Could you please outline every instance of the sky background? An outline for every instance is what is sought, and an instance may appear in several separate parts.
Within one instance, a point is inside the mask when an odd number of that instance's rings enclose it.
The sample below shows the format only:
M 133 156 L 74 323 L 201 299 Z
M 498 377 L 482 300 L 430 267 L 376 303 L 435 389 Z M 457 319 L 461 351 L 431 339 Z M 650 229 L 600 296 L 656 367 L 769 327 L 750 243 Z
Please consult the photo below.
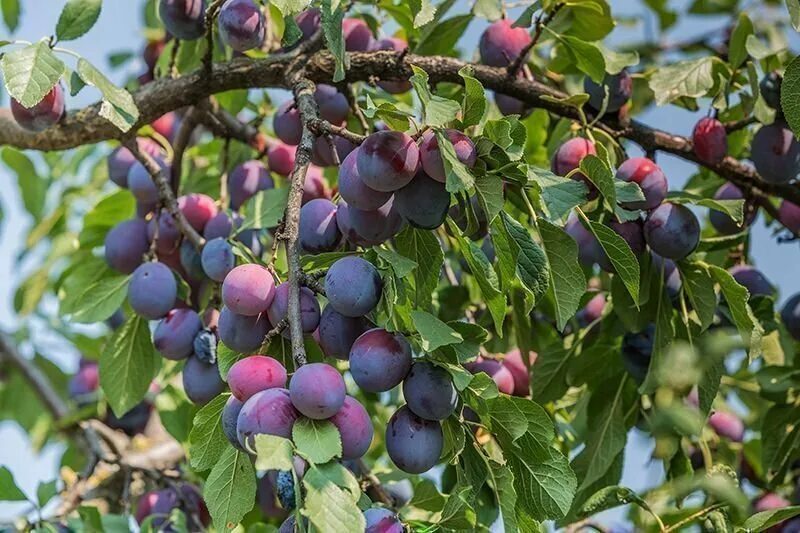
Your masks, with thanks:
M 143 62 L 138 59 L 119 71 L 110 71 L 107 61 L 108 53 L 124 50 L 140 51 L 143 46 L 141 2 L 137 0 L 105 0 L 100 19 L 88 34 L 73 42 L 64 43 L 107 73 L 115 82 L 120 83 L 131 73 L 144 71 Z M 13 312 L 13 292 L 24 275 L 14 261 L 22 249 L 31 221 L 21 204 L 15 176 L 0 164 L 0 201 L 4 215 L 0 228 L 0 328 L 11 332 L 20 325 Z M 0 464 L 10 468 L 18 484 L 28 495 L 33 496 L 39 481 L 51 481 L 57 474 L 61 450 L 59 446 L 49 446 L 38 455 L 32 453 L 26 435 L 14 422 L 0 422 Z M 781 302 L 800 289 L 800 278 L 791 266 L 800 264 L 800 247 L 795 243 L 778 244 L 759 216 L 752 233 L 752 253 L 756 264 L 779 289 Z M 653 445 L 644 435 L 634 430 L 629 437 L 622 484 L 639 492 L 660 483 L 663 472 L 659 463 L 648 460 Z M 658 27 L 657 19 L 641 2 L 634 0 L 610 0 L 614 17 L 630 20 L 643 17 L 644 21 L 620 24 L 605 43 L 616 46 L 649 38 Z M 22 0 L 23 10 L 20 26 L 12 37 L 32 42 L 52 33 L 65 0 Z M 651 108 L 638 117 L 648 124 L 678 134 L 689 135 L 694 124 L 706 109 L 695 114 L 675 107 Z M 707 34 L 727 25 L 729 18 L 718 16 L 689 16 L 681 16 L 678 24 L 661 38 L 667 41 L 682 41 Z M 672 190 L 679 190 L 694 170 L 694 165 L 671 156 L 658 154 L 658 162 L 667 175 Z M 471 55 L 487 22 L 475 18 L 460 42 L 461 48 Z M 74 109 L 93 103 L 99 95 L 88 87 L 76 97 L 68 99 L 68 108 Z M 46 353 L 68 372 L 77 368 L 77 353 Z M 25 505 L 0 504 L 0 523 L 27 509 Z M 785 9 L 781 1 L 773 11 L 761 9 L 750 16 L 785 17 Z M 690 2 L 682 0 L 668 3 L 680 12 L 685 11 Z M 607 524 L 618 523 L 622 515 L 618 512 L 604 515 Z M 457 10 L 465 12 L 470 4 L 460 1 Z M 795 34 L 789 39 L 796 50 L 798 41 Z M 636 147 L 631 147 L 630 156 L 639 155 Z M 8 96 L 4 95 L 3 105 L 8 105 Z M 0 39 L 7 39 L 2 28 Z

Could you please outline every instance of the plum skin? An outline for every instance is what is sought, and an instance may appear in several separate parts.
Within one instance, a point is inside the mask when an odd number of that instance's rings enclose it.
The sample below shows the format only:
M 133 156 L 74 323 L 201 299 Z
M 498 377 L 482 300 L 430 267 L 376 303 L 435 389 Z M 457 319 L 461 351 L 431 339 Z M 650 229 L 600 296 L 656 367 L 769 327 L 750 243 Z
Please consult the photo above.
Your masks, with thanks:
M 385 443 L 387 452 L 395 465 L 406 473 L 418 474 L 428 471 L 438 462 L 443 446 L 443 434 L 441 426 L 438 422 L 425 420 L 413 414 L 407 406 L 403 406 L 392 415 L 386 428 Z
M 233 396 L 243 403 L 260 391 L 275 388 L 284 388 L 287 381 L 287 372 L 283 365 L 272 357 L 260 355 L 254 355 L 241 359 L 232 365 L 227 374 L 227 380 Z
M 425 173 L 435 180 L 444 183 L 446 182 L 446 177 L 444 165 L 438 143 L 438 137 L 430 130 L 423 135 L 420 147 L 420 160 Z M 473 141 L 466 134 L 454 129 L 446 129 L 445 133 L 455 149 L 455 153 L 460 162 L 469 168 L 474 167 L 477 157 L 477 152 Z
M 348 360 L 350 351 L 355 340 L 369 328 L 368 322 L 362 317 L 347 317 L 336 311 L 331 305 L 327 305 L 322 312 L 318 327 L 320 347 L 326 356 L 344 360 Z
M 270 170 L 284 177 L 290 174 L 294 167 L 296 151 L 296 146 L 289 145 L 279 140 L 271 143 L 267 151 L 267 164 Z
M 340 373 L 333 367 L 324 363 L 308 363 L 297 369 L 292 378 L 289 385 L 290 397 L 295 408 L 304 415 L 312 419 L 323 420 L 331 417 L 337 413 L 344 404 L 346 393 L 345 383 Z
M 412 181 L 400 190 L 396 191 L 393 204 L 399 214 L 412 226 L 424 229 L 436 229 L 444 223 L 449 210 L 451 198 L 444 184 L 431 178 L 424 172 L 418 172 Z
M 225 388 L 225 384 L 222 380 L 216 363 L 210 364 L 200 360 L 197 356 L 191 356 L 186 362 L 183 369 L 183 383 L 184 391 L 192 402 L 199 405 L 204 405 L 223 392 Z
M 347 317 L 359 317 L 364 316 L 376 307 L 380 298 L 382 290 L 382 282 L 377 270 L 371 263 L 359 257 L 349 256 L 338 260 L 329 269 L 326 275 L 324 284 L 327 297 L 331 306 L 338 312 Z
M 527 396 L 530 389 L 530 382 L 529 367 L 532 368 L 537 358 L 538 354 L 532 351 L 529 354 L 529 363 L 527 367 L 523 360 L 519 349 L 515 348 L 506 354 L 501 364 L 509 371 L 514 381 L 514 385 L 512 394 L 516 396 Z
M 717 411 L 709 416 L 708 423 L 718 435 L 725 437 L 735 442 L 742 442 L 745 430 L 743 422 L 734 414 L 722 411 Z
M 350 206 L 346 210 L 346 215 L 351 229 L 366 243 L 378 244 L 390 239 L 402 229 L 404 220 L 394 205 L 395 197 L 391 198 L 380 208 L 371 211 L 363 210 Z
M 346 396 L 342 406 L 329 420 L 336 426 L 340 433 L 342 444 L 342 460 L 349 460 L 361 458 L 368 450 L 374 435 L 374 429 L 369 414 L 360 402 L 350 396 Z
M 299 238 L 300 246 L 307 252 L 313 254 L 332 251 L 336 249 L 341 239 L 341 235 L 336 220 L 336 205 L 326 199 L 314 199 L 302 206 L 300 211 L 299 232 Z
M 205 194 L 191 193 L 178 198 L 178 206 L 191 226 L 197 231 L 202 233 L 208 221 L 218 214 L 218 209 L 213 199 Z
M 646 326 L 641 332 L 627 332 L 623 337 L 621 354 L 623 365 L 627 372 L 634 378 L 637 383 L 641 384 L 644 380 L 647 374 L 652 354 L 655 335 L 655 325 L 651 323 Z
M 357 165 L 359 175 L 366 185 L 375 190 L 386 192 L 393 192 L 408 184 L 417 172 L 420 155 L 418 146 L 412 138 L 404 133 L 397 131 L 379 131 L 368 136 L 358 150 Z
M 553 155 L 551 163 L 551 170 L 556 174 L 560 176 L 566 176 L 575 169 L 579 168 L 582 160 L 589 155 L 596 155 L 596 149 L 594 143 L 586 139 L 579 137 L 575 137 L 564 142 L 556 151 Z M 571 180 L 582 181 L 588 186 L 590 200 L 597 196 L 597 190 L 590 180 L 583 173 L 577 172 L 571 176 Z
M 260 161 L 252 160 L 239 165 L 231 171 L 228 180 L 228 184 L 231 208 L 236 211 L 248 200 L 258 192 L 260 191 L 274 188 L 274 183 L 267 169 Z
M 711 224 L 717 232 L 723 235 L 732 235 L 741 232 L 745 226 L 749 226 L 754 220 L 757 213 L 754 209 L 748 213 L 746 208 L 745 211 L 746 217 L 743 225 L 736 223 L 730 216 L 723 212 L 712 209 L 709 214 L 709 219 Z M 743 199 L 744 197 L 741 190 L 735 185 L 731 183 L 725 183 L 715 192 L 714 199 L 720 200 Z
M 235 447 L 241 449 L 241 445 L 238 440 L 237 431 L 236 433 L 238 415 L 244 403 L 232 395 L 227 401 L 223 409 L 221 416 L 223 433 L 230 443 Z
M 65 114 L 65 98 L 64 91 L 60 83 L 56 83 L 50 91 L 44 96 L 42 100 L 30 108 L 26 108 L 12 97 L 10 100 L 10 104 L 12 115 L 17 124 L 24 129 L 33 132 L 42 132 L 59 122 Z
M 239 414 L 237 421 L 237 433 L 240 444 L 247 449 L 252 449 L 254 442 L 251 438 L 259 434 L 268 434 L 290 439 L 292 434 L 292 427 L 300 415 L 291 402 L 289 391 L 283 388 L 273 388 L 258 392 L 245 402 Z
M 302 135 L 302 125 L 299 112 L 293 100 L 289 100 L 280 105 L 273 116 L 273 129 L 276 135 L 280 140 L 289 145 L 295 146 L 299 145 Z
M 184 40 L 194 40 L 203 36 L 205 32 L 205 11 L 206 9 L 205 0 L 160 0 L 158 12 L 167 30 L 173 35 L 179 39 Z
M 339 193 L 344 200 L 352 207 L 364 210 L 376 210 L 388 202 L 392 195 L 390 192 L 384 192 L 375 190 L 367 186 L 358 174 L 357 164 L 357 160 L 359 149 L 355 149 L 345 157 L 340 166 L 338 182 L 339 188 Z
M 727 154 L 728 148 L 727 133 L 723 124 L 717 119 L 710 117 L 705 117 L 698 121 L 693 130 L 692 139 L 694 152 L 700 161 L 709 164 L 720 164 Z
M 667 179 L 660 167 L 650 159 L 643 157 L 636 157 L 625 160 L 618 168 L 615 177 L 623 181 L 637 183 L 642 190 L 645 200 L 620 203 L 626 209 L 637 209 L 652 210 L 659 206 L 666 196 L 668 188 Z
M 412 363 L 412 356 L 411 347 L 407 340 L 400 334 L 393 334 L 381 328 L 373 328 L 360 336 L 353 344 L 349 358 L 351 375 L 360 388 L 368 392 L 384 392 L 390 390 L 399 384 L 409 373 Z
M 486 65 L 496 67 L 505 67 L 515 60 L 527 45 L 532 41 L 527 28 L 513 28 L 511 19 L 501 19 L 488 26 L 481 36 L 479 43 L 479 50 L 481 62 Z
M 355 18 L 345 18 L 342 22 L 343 35 L 345 40 L 345 47 L 346 51 L 368 51 L 372 46 L 374 37 L 369 27 L 363 20 Z
M 253 316 L 240 315 L 233 312 L 227 307 L 223 307 L 220 313 L 218 325 L 218 331 L 221 341 L 227 346 L 238 353 L 246 353 L 258 349 L 263 342 L 266 335 L 272 327 L 267 318 L 266 313 Z
M 235 257 L 231 246 L 224 238 L 216 238 L 206 242 L 201 253 L 201 261 L 203 270 L 208 277 L 217 282 L 222 282 L 235 265 Z
M 218 26 L 221 39 L 234 50 L 242 52 L 260 47 L 264 41 L 266 32 L 265 21 L 263 14 L 257 5 L 251 0 L 227 0 L 220 9 L 218 16 Z
M 499 361 L 490 358 L 486 358 L 479 356 L 477 360 L 473 362 L 464 365 L 471 373 L 476 374 L 482 372 L 486 373 L 496 384 L 499 392 L 510 395 L 514 393 L 515 383 L 514 378 L 510 370 Z
M 306 287 L 300 287 L 300 297 L 299 301 L 300 305 L 301 325 L 304 333 L 311 333 L 318 328 L 320 320 L 320 307 L 316 297 L 313 291 Z M 289 287 L 288 281 L 277 286 L 275 292 L 275 296 L 267 311 L 267 315 L 272 324 L 277 324 L 287 317 L 288 311 Z M 281 334 L 286 338 L 290 338 L 290 334 L 287 327 Z
M 120 146 L 112 151 L 107 160 L 107 166 L 109 179 L 122 188 L 128 188 L 127 178 L 130 167 L 137 161 L 131 152 L 125 146 Z M 154 141 L 148 138 L 137 138 L 137 144 L 140 150 L 143 151 L 153 157 L 161 156 L 162 152 L 161 147 Z
M 374 42 L 371 48 L 373 50 L 386 50 L 398 52 L 402 52 L 408 48 L 408 43 L 404 39 L 396 37 L 387 37 Z M 407 80 L 395 80 L 383 81 L 378 81 L 378 86 L 390 94 L 401 94 L 409 91 L 412 87 L 411 83 Z
M 689 208 L 680 204 L 665 202 L 649 214 L 644 225 L 644 233 L 647 243 L 653 251 L 663 257 L 677 261 L 685 258 L 694 251 L 699 243 L 700 233 L 699 221 Z
M 608 91 L 608 96 L 605 111 L 611 113 L 615 113 L 621 109 L 630 98 L 632 94 L 632 80 L 628 72 L 624 69 L 616 74 L 612 74 L 606 73 L 601 85 L 587 76 L 584 80 L 584 90 L 589 96 L 588 104 L 594 109 L 599 111 L 606 97 L 606 88 Z
M 403 392 L 408 408 L 416 415 L 427 420 L 441 421 L 450 416 L 455 410 L 458 398 L 452 379 L 445 369 L 426 362 L 415 362 L 403 382 Z
M 226 307 L 235 313 L 248 316 L 258 315 L 267 310 L 274 297 L 275 291 L 274 279 L 267 269 L 257 264 L 245 264 L 236 267 L 228 273 L 222 285 L 222 299 Z
M 769 183 L 776 184 L 783 184 L 795 179 L 800 171 L 800 146 L 785 121 L 779 119 L 771 124 L 762 126 L 755 134 L 752 141 L 750 158 L 762 179 Z
M 738 283 L 747 289 L 751 298 L 755 296 L 769 296 L 774 293 L 774 289 L 772 285 L 767 279 L 762 272 L 749 265 L 737 265 L 729 269 L 729 272 Z
M 134 270 L 128 289 L 128 299 L 131 306 L 137 314 L 151 320 L 159 319 L 163 317 L 172 309 L 177 297 L 177 284 L 171 270 L 161 263 L 149 262 L 141 265 Z
M 153 343 L 156 349 L 166 358 L 172 360 L 179 360 L 184 359 L 192 354 L 194 338 L 202 328 L 202 323 L 199 316 L 194 310 L 178 308 L 168 312 L 165 318 L 161 320 L 155 330 L 153 336 Z
M 107 234 L 104 242 L 105 246 L 104 254 L 107 263 L 114 269 L 125 274 L 131 274 L 143 262 L 143 258 L 150 248 L 147 237 L 147 225 L 144 220 L 136 218 L 121 222 L 112 228 Z

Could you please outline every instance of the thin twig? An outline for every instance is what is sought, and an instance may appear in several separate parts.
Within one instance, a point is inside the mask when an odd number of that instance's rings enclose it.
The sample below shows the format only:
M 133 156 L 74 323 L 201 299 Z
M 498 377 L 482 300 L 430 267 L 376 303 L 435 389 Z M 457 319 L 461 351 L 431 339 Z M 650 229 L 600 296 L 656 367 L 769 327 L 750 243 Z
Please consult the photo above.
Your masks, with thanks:
M 549 12 L 543 12 L 538 15 L 535 21 L 535 27 L 534 34 L 530 42 L 524 47 L 520 53 L 507 68 L 508 75 L 514 77 L 526 62 L 530 52 L 537 44 L 544 28 L 554 17 L 563 6 L 562 1 L 553 6 Z
M 171 171 L 172 191 L 177 195 L 179 191 L 182 172 L 182 164 L 184 152 L 188 146 L 197 123 L 198 114 L 195 108 L 190 108 L 185 114 L 181 122 L 180 127 L 173 143 L 173 157 Z

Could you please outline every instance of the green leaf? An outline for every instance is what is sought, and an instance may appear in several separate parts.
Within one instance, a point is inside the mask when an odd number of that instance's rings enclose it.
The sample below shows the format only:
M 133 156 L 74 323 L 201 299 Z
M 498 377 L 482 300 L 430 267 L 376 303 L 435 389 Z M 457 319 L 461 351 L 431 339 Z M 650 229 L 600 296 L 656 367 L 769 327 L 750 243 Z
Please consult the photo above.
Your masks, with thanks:
M 135 212 L 135 199 L 128 191 L 119 190 L 100 199 L 83 218 L 83 226 L 78 238 L 80 246 L 85 249 L 90 249 L 102 245 L 105 237 L 109 230 L 118 223 L 132 218 Z
M 416 262 L 388 248 L 381 246 L 375 246 L 373 249 L 378 257 L 384 260 L 394 272 L 398 278 L 403 278 L 407 276 L 417 268 L 418 264 Z
M 407 226 L 395 239 L 395 244 L 398 252 L 416 263 L 416 267 L 413 272 L 414 288 L 414 302 L 418 306 L 427 308 L 430 304 L 432 295 L 438 284 L 442 266 L 444 261 L 444 256 L 441 245 L 433 232 Z
M 700 321 L 701 329 L 705 331 L 712 323 L 716 312 L 717 304 L 717 299 L 714 287 L 714 281 L 706 267 L 700 263 L 690 263 L 680 262 L 679 267 L 684 291 L 688 297 L 692 308 L 696 313 Z
M 533 240 L 528 230 L 517 221 L 512 218 L 505 212 L 501 212 L 499 219 L 493 227 L 497 229 L 507 245 L 510 255 L 505 258 L 506 268 L 512 269 L 526 288 L 530 290 L 534 298 L 534 303 L 538 302 L 546 292 L 550 274 L 546 256 L 539 245 Z
M 747 51 L 745 46 L 747 37 L 754 33 L 754 28 L 750 19 L 746 13 L 742 12 L 739 16 L 737 23 L 731 35 L 728 57 L 731 67 L 736 68 L 740 67 L 747 58 Z M 798 0 L 786 0 L 789 2 Z
M 94 25 L 99 18 L 102 6 L 102 0 L 68 0 L 61 13 L 56 28 L 56 37 L 61 41 L 67 41 L 77 39 L 89 31 Z
M 462 124 L 464 128 L 479 124 L 486 110 L 487 104 L 485 91 L 483 86 L 473 75 L 473 69 L 469 64 L 459 70 L 459 74 L 464 81 L 464 97 L 462 103 Z
M 2 151 L 2 157 L 3 161 L 17 176 L 17 181 L 25 208 L 36 220 L 40 219 L 43 212 L 48 185 L 48 181 L 39 175 L 33 163 L 27 155 L 20 151 L 11 147 L 5 147 Z
M 57 484 L 57 480 L 53 480 L 48 482 L 39 482 L 37 489 L 37 501 L 40 509 L 44 507 L 58 492 Z
M 764 332 L 763 327 L 755 316 L 748 302 L 749 294 L 746 288 L 739 284 L 727 270 L 714 265 L 708 265 L 709 271 L 718 284 L 729 308 L 733 319 L 742 338 L 750 346 L 749 355 L 751 362 L 762 353 L 762 340 Z
M 11 96 L 25 108 L 31 108 L 40 102 L 53 88 L 64 73 L 65 65 L 51 50 L 46 39 L 36 43 L 4 54 L 0 62 L 6 89 Z
M 21 11 L 20 0 L 0 0 L 0 10 L 1 8 L 4 22 L 10 33 L 13 33 L 17 28 L 19 24 L 20 14 Z
M 151 340 L 148 320 L 133 313 L 113 335 L 104 349 L 99 362 L 100 384 L 115 415 L 121 417 L 142 400 L 158 370 L 158 360 Z
M 639 388 L 640 393 L 653 392 L 657 386 L 660 379 L 660 374 L 661 366 L 671 343 L 675 335 L 674 327 L 672 321 L 672 306 L 663 284 L 659 284 L 658 291 L 658 298 L 656 308 L 655 333 L 651 358 L 647 374 L 644 381 Z
M 487 121 L 484 128 L 483 135 L 503 150 L 510 161 L 517 161 L 521 159 L 524 154 L 525 147 L 527 140 L 527 130 L 524 124 L 515 116 L 508 116 L 501 119 Z
M 518 531 L 518 526 L 516 516 L 517 495 L 514 486 L 514 475 L 510 468 L 492 461 L 489 465 L 490 482 L 494 490 L 501 513 L 505 532 L 511 532 Z
M 103 97 L 99 114 L 108 120 L 123 132 L 127 132 L 135 125 L 139 118 L 139 111 L 131 95 L 127 90 L 117 87 L 100 71 L 82 57 L 77 64 L 77 73 L 86 84 L 95 87 L 102 93 Z
M 548 220 L 555 222 L 563 220 L 574 207 L 584 204 L 587 199 L 588 189 L 584 182 L 558 176 L 548 170 L 529 166 L 529 182 L 535 183 L 538 187 Z
M 800 505 L 786 507 L 759 512 L 751 516 L 741 524 L 741 528 L 745 531 L 765 531 L 774 526 L 790 519 L 796 516 L 800 515 Z
M 429 76 L 424 70 L 414 65 L 411 66 L 413 74 L 409 79 L 417 94 L 422 105 L 422 112 L 423 122 L 428 125 L 435 127 L 445 126 L 446 124 L 455 120 L 461 110 L 461 106 L 456 101 L 445 98 L 432 93 L 429 86 Z M 438 135 L 441 150 L 441 140 Z
M 583 72 L 598 84 L 602 83 L 605 76 L 606 69 L 604 56 L 597 44 L 585 41 L 579 38 L 567 35 L 560 35 L 553 32 L 549 31 L 558 41 L 562 43 L 575 63 L 576 67 Z
M 706 96 L 715 84 L 715 67 L 722 61 L 715 57 L 708 56 L 703 58 L 680 61 L 674 64 L 662 67 L 656 70 L 650 79 L 649 85 L 655 96 L 657 105 L 664 105 L 682 97 L 696 98 Z
M 431 31 L 429 32 L 420 39 L 413 51 L 416 55 L 436 55 L 445 54 L 452 51 L 456 44 L 463 34 L 467 27 L 474 18 L 472 14 L 466 14 L 449 18 L 433 26 Z
M 790 127 L 796 136 L 800 131 L 800 56 L 796 56 L 786 68 L 781 86 L 781 108 Z
M 443 346 L 460 343 L 464 340 L 461 335 L 445 323 L 440 320 L 436 317 L 424 311 L 414 310 L 411 315 L 414 325 L 421 338 L 421 343 L 423 350 L 429 353 Z
M 8 468 L 4 466 L 0 466 L 0 501 L 27 501 L 27 498 L 23 492 L 17 487 L 12 474 Z
M 745 46 L 748 53 L 756 59 L 759 60 L 765 59 L 777 52 L 763 43 L 755 34 L 747 35 Z
M 330 463 L 323 465 L 311 466 L 305 474 L 302 481 L 307 493 L 301 513 L 307 517 L 317 530 L 333 533 L 351 533 L 355 531 L 363 531 L 365 527 L 364 516 L 357 504 L 360 494 L 360 489 L 357 481 L 349 471 L 338 463 Z
M 217 396 L 197 411 L 194 417 L 191 431 L 189 435 L 189 455 L 192 468 L 198 473 L 212 468 L 229 444 L 223 432 L 222 425 L 222 412 L 230 396 L 226 393 Z
M 793 28 L 797 31 L 800 31 L 800 0 L 786 0 L 786 4 L 789 15 L 789 18 Z
M 721 200 L 710 198 L 705 198 L 699 195 L 683 191 L 679 192 L 672 192 L 667 195 L 667 200 L 674 203 L 687 204 L 691 204 L 709 208 L 726 214 L 739 224 L 743 222 L 744 218 L 743 207 L 745 201 L 741 199 L 735 200 Z
M 595 493 L 583 503 L 577 517 L 582 518 L 588 517 L 612 508 L 633 503 L 647 511 L 652 512 L 647 502 L 632 490 L 626 487 L 618 486 L 609 486 L 601 489 Z
M 571 352 L 560 349 L 551 348 L 540 352 L 533 367 L 533 371 L 536 375 L 536 379 L 531 380 L 532 398 L 539 403 L 545 403 L 562 398 L 567 389 L 566 376 L 572 356 Z
M 634 66 L 638 64 L 640 60 L 639 55 L 637 51 L 625 52 L 617 52 L 607 48 L 600 43 L 596 43 L 603 54 L 605 61 L 605 68 L 607 73 L 612 74 L 617 74 L 627 67 Z
M 430 0 L 410 0 L 414 17 L 413 28 L 419 28 L 433 21 L 436 14 L 437 9 Z
M 612 229 L 601 223 L 587 220 L 590 225 L 590 230 L 597 239 L 603 250 L 610 260 L 616 272 L 623 282 L 634 302 L 639 302 L 640 278 L 640 266 L 627 241 Z
M 239 230 L 252 229 L 273 228 L 277 226 L 282 219 L 287 205 L 289 190 L 287 186 L 282 188 L 270 189 L 258 192 L 246 205 L 246 213 L 245 218 Z
M 78 323 L 93 323 L 107 319 L 117 311 L 125 301 L 130 276 L 121 275 L 110 269 L 102 259 L 92 258 L 88 263 L 71 270 L 68 276 L 64 279 L 61 293 L 64 294 L 59 310 L 61 314 L 70 315 L 72 320 Z
M 270 4 L 274 5 L 284 16 L 290 16 L 299 14 L 309 6 L 311 0 L 270 0 Z
M 580 300 L 586 289 L 586 278 L 579 264 L 577 244 L 563 229 L 541 218 L 538 223 L 540 233 L 549 265 L 550 275 L 550 282 L 553 292 L 557 328 L 562 331 L 568 320 L 574 316 L 580 304 Z
M 581 170 L 591 181 L 596 186 L 600 193 L 605 199 L 609 207 L 613 209 L 617 202 L 616 193 L 616 188 L 614 184 L 614 177 L 609 167 L 598 157 L 594 155 L 588 155 L 581 160 L 580 166 Z
M 502 210 L 505 202 L 504 191 L 504 184 L 501 177 L 495 174 L 480 174 L 475 181 L 475 188 L 477 197 L 486 217 L 487 222 L 491 224 Z
M 265 434 L 260 434 L 255 436 L 255 446 L 256 456 L 255 467 L 259 470 L 274 470 L 291 471 L 293 468 L 293 454 L 294 448 L 291 440 L 277 436 Z
M 762 439 L 762 448 L 761 461 L 767 481 L 774 483 L 783 480 L 791 465 L 796 458 L 800 457 L 800 415 L 798 415 L 796 407 L 789 405 L 773 405 L 763 416 L 761 428 L 762 434 L 770 437 Z
M 337 457 L 341 457 L 342 451 L 341 437 L 337 428 L 329 420 L 313 420 L 302 416 L 293 424 L 292 437 L 298 454 L 314 464 L 323 464 Z
M 343 31 L 343 27 L 344 11 L 340 3 L 336 1 L 336 7 L 334 10 L 332 0 L 323 0 L 321 6 L 321 23 L 326 44 L 328 49 L 333 56 L 335 61 L 335 70 L 332 82 L 339 82 L 343 80 L 345 76 L 345 70 L 347 67 Z
M 103 524 L 101 514 L 97 507 L 83 505 L 78 508 L 78 513 L 81 519 L 84 533 L 104 533 L 105 530 Z
M 219 460 L 211 471 L 204 485 L 203 492 L 203 498 L 207 505 L 214 524 L 217 530 L 223 531 L 232 530 L 253 507 L 255 502 L 256 488 L 256 475 L 249 457 L 245 452 L 239 451 L 232 447 L 228 447 L 223 453 Z

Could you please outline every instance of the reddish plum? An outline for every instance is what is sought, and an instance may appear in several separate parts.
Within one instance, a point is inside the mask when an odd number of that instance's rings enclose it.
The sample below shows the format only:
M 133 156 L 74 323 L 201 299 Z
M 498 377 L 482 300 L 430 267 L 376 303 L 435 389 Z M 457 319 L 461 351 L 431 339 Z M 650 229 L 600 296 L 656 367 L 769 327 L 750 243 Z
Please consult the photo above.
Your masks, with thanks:
M 19 126 L 29 131 L 36 132 L 41 132 L 45 130 L 59 122 L 65 114 L 65 98 L 64 91 L 60 83 L 56 83 L 40 102 L 36 103 L 32 108 L 26 108 L 12 97 L 10 104 L 12 115 Z
M 710 117 L 705 117 L 698 121 L 694 128 L 692 136 L 693 150 L 695 154 L 701 162 L 714 165 L 721 163 L 727 154 L 728 150 L 727 133 L 723 124 L 717 119 Z
M 227 380 L 232 393 L 238 400 L 245 402 L 254 395 L 263 390 L 285 387 L 287 380 L 287 373 L 283 365 L 272 357 L 260 355 L 252 355 L 239 360 L 228 371 Z
M 357 158 L 357 168 L 360 176 L 366 185 L 375 190 L 386 192 L 392 192 L 401 188 L 410 182 L 417 171 L 419 160 L 419 150 L 414 140 L 404 133 L 397 131 L 380 131 L 370 135 L 359 148 Z
M 323 420 L 334 416 L 343 406 L 346 394 L 345 382 L 340 373 L 333 366 L 323 363 L 308 363 L 297 369 L 289 384 L 290 397 L 293 405 L 300 413 L 312 419 Z
M 226 277 L 222 286 L 222 300 L 229 309 L 235 313 L 248 316 L 254 316 L 266 311 L 274 297 L 275 290 L 274 279 L 268 270 L 260 265 L 252 264 L 245 264 L 235 267 Z
M 340 433 L 342 445 L 342 460 L 351 460 L 360 458 L 367 452 L 373 439 L 374 431 L 368 412 L 357 400 L 350 396 L 346 396 L 343 404 L 336 414 L 330 418 L 330 422 L 336 426 Z
M 644 200 L 621 203 L 622 207 L 629 209 L 642 209 L 649 210 L 654 209 L 662 203 L 667 194 L 668 184 L 666 177 L 658 165 L 648 158 L 642 157 L 636 157 L 625 160 L 619 167 L 616 173 L 616 178 L 626 182 L 632 182 L 638 184 L 644 194 Z
M 419 149 L 420 153 L 420 158 L 422 167 L 427 175 L 440 182 L 445 183 L 446 177 L 444 165 L 439 148 L 438 137 L 430 130 L 423 135 L 421 144 Z M 454 129 L 448 129 L 444 131 L 452 144 L 456 155 L 460 162 L 471 169 L 476 162 L 477 154 L 475 146 L 472 140 L 466 134 Z

